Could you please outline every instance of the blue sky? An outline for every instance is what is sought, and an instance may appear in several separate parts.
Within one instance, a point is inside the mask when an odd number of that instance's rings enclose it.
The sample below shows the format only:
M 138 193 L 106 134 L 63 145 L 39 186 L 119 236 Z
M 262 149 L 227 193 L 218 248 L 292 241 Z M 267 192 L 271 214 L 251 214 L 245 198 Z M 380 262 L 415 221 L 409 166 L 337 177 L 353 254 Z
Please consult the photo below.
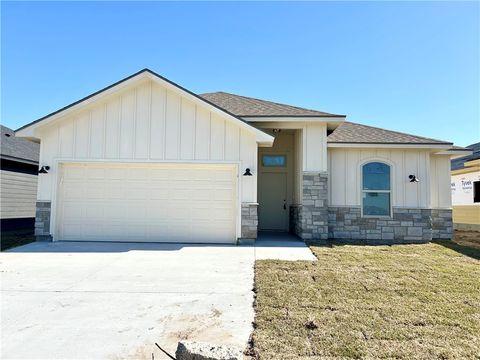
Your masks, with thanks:
M 480 2 L 308 2 L 302 3 L 276 2 L 212 2 L 178 3 L 156 2 L 1 2 L 1 122 L 8 127 L 17 128 L 135 72 L 147 67 L 197 93 L 219 90 L 346 115 L 348 120 L 405 132 L 452 141 L 464 146 L 480 140 Z

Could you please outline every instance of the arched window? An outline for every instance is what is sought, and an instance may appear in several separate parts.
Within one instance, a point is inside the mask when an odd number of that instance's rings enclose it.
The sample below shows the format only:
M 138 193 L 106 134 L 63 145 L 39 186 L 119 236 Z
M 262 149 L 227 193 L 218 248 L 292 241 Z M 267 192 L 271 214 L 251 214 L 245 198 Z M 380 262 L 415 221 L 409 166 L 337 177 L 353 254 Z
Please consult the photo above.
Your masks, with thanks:
M 362 212 L 364 216 L 390 216 L 391 210 L 391 185 L 390 166 L 384 163 L 378 162 L 370 162 L 362 165 Z

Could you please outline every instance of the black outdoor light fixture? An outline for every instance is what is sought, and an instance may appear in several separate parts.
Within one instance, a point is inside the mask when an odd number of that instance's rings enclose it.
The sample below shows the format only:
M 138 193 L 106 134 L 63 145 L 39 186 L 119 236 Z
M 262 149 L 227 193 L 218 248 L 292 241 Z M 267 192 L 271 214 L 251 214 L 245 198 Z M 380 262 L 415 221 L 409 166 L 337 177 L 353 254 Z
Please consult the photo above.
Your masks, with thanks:
M 409 175 L 408 177 L 410 180 L 410 182 L 419 182 L 419 179 L 414 175 Z
M 47 174 L 50 169 L 50 167 L 48 166 L 42 166 L 38 172 L 40 174 Z
M 244 172 L 243 176 L 252 176 L 253 174 L 251 172 L 250 168 L 246 168 L 245 173 Z

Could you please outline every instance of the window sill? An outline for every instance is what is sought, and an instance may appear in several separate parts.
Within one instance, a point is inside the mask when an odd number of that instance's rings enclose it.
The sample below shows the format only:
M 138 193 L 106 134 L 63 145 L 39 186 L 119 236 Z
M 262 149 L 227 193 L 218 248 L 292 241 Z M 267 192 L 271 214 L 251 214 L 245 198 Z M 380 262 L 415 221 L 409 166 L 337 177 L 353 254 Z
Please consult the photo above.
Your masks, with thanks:
M 390 215 L 363 215 L 360 217 L 364 218 L 379 219 L 392 219 L 394 218 Z

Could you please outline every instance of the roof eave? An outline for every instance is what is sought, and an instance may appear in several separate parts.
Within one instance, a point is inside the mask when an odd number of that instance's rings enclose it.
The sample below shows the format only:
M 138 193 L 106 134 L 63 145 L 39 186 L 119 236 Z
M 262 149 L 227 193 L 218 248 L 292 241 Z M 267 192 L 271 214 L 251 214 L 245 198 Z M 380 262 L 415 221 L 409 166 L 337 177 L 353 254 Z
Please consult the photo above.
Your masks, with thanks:
M 341 124 L 346 120 L 346 116 L 295 116 L 292 115 L 288 116 L 238 116 L 246 121 L 251 122 L 303 122 L 301 123 L 310 122 L 336 123 Z
M 40 162 L 28 159 L 20 158 L 4 154 L 0 154 L 0 159 L 8 160 L 17 162 L 22 163 L 33 165 L 38 165 L 39 163 Z
M 448 150 L 452 145 L 452 143 L 415 143 L 393 142 L 333 142 L 329 141 L 326 145 L 330 148 L 408 148 L 431 149 Z
M 254 123 L 256 125 L 260 127 L 270 127 L 270 125 L 274 127 L 289 123 L 299 123 L 303 124 L 308 123 L 320 123 L 327 124 L 327 130 L 334 130 L 338 127 L 345 121 L 345 117 L 325 117 L 309 116 L 305 117 L 291 116 L 283 116 L 281 117 L 242 117 L 242 119 L 250 123 Z
M 464 157 L 472 154 L 472 151 L 466 150 L 453 150 L 449 149 L 451 150 L 443 151 L 440 153 L 437 154 L 440 155 L 450 155 L 450 157 L 452 160 Z
M 253 119 L 258 118 L 264 118 L 262 119 L 269 118 L 346 118 L 346 115 L 328 114 L 323 114 L 301 115 L 292 114 L 288 115 L 283 114 L 275 115 L 256 115 L 247 114 L 243 115 L 236 115 L 245 119 L 249 118 Z

